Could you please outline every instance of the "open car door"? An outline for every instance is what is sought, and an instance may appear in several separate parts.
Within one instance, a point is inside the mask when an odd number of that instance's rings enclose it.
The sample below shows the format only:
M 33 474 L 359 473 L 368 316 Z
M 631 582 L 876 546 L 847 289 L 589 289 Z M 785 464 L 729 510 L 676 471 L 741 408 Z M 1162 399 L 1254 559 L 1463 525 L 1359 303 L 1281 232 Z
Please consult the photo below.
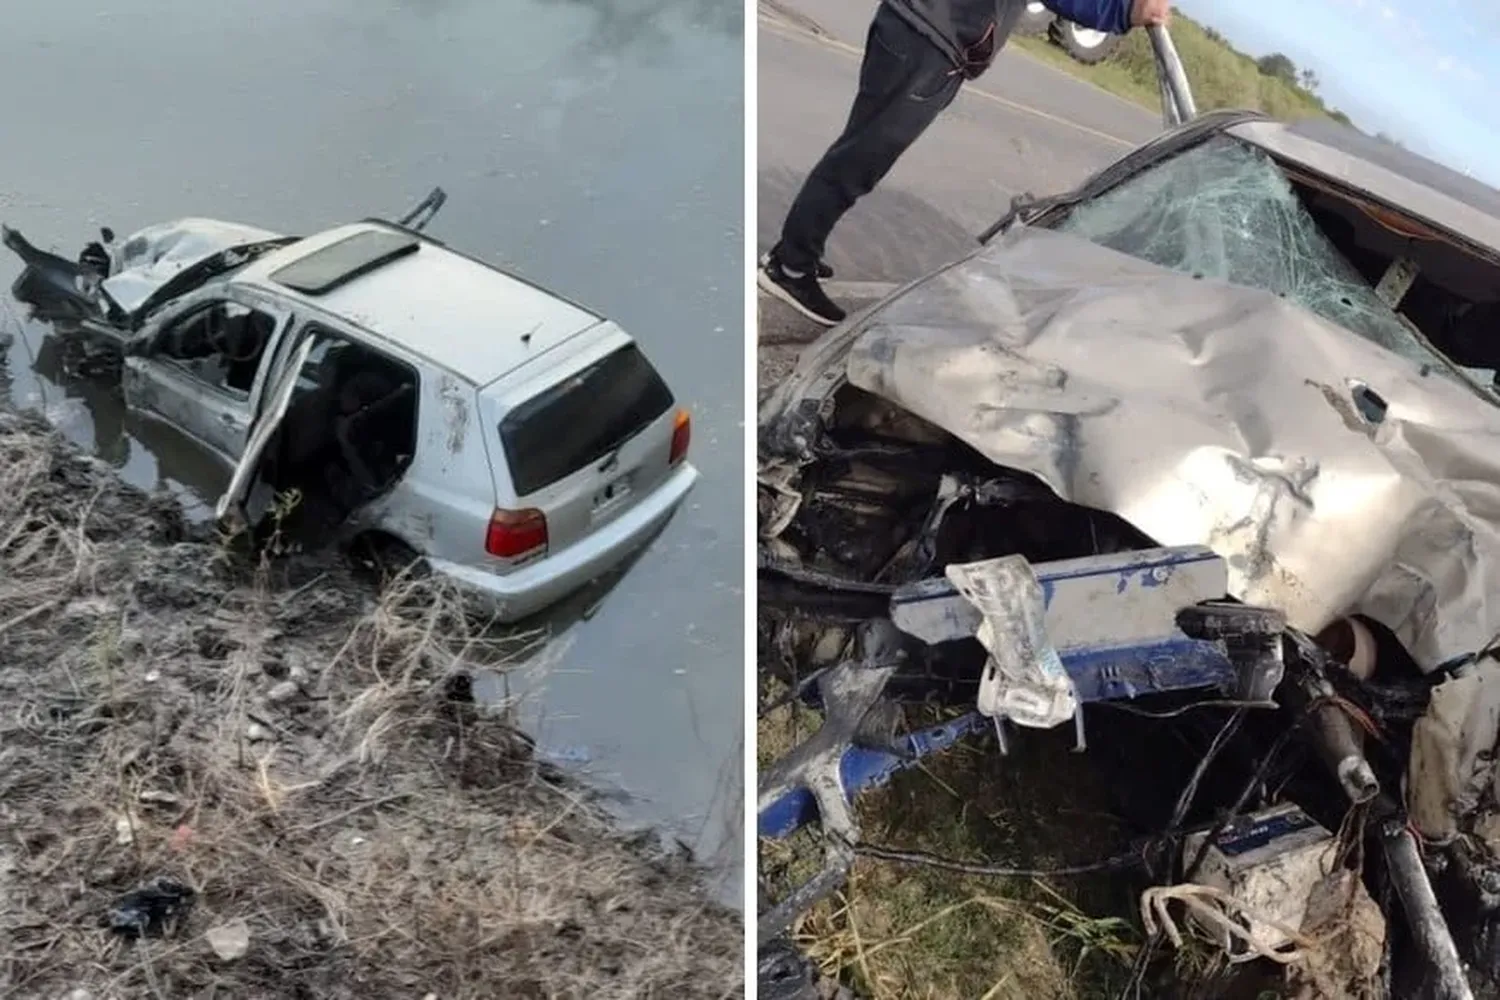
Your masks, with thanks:
M 250 528 L 259 518 L 259 513 L 250 512 L 250 497 L 259 477 L 260 467 L 270 445 L 280 429 L 317 338 L 307 335 L 296 346 L 285 364 L 272 376 L 274 380 L 265 395 L 266 403 L 259 418 L 250 430 L 244 451 L 235 469 L 229 484 L 216 506 L 216 518 L 233 532 Z

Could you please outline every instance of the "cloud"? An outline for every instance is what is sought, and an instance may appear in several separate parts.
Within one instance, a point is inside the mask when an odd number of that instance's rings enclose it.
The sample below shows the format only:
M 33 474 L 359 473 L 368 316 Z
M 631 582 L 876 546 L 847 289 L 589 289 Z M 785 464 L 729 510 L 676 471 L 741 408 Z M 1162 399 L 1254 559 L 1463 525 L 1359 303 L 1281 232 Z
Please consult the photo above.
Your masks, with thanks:
M 1465 84 L 1476 85 L 1484 81 L 1484 75 L 1472 66 L 1448 54 L 1439 54 L 1436 63 L 1436 69 L 1439 75 L 1455 78 Z

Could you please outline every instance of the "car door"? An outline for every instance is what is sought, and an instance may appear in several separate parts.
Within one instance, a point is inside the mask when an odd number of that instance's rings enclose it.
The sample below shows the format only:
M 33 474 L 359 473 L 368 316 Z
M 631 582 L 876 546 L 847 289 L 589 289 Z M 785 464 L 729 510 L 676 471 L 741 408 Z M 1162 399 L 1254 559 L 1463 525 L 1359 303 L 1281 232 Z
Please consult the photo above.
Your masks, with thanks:
M 194 352 L 202 352 L 205 338 L 215 323 L 246 322 L 248 315 L 266 331 L 262 351 L 282 335 L 291 316 L 261 303 L 251 305 L 221 291 L 195 296 L 154 323 L 133 344 L 125 361 L 124 385 L 126 402 L 130 408 L 166 423 L 208 449 L 227 464 L 233 464 L 243 452 L 253 414 L 252 393 L 258 378 L 245 379 L 248 373 L 265 365 L 264 354 L 247 362 L 233 362 L 216 353 L 193 357 L 182 357 L 184 343 Z
M 273 372 L 266 386 L 261 414 L 249 431 L 243 451 L 235 467 L 228 486 L 216 505 L 216 518 L 233 529 L 245 529 L 253 526 L 264 513 L 266 506 L 255 494 L 261 463 L 280 430 L 295 393 L 310 378 L 317 361 L 310 360 L 317 337 L 304 335 L 293 343 L 285 364 Z

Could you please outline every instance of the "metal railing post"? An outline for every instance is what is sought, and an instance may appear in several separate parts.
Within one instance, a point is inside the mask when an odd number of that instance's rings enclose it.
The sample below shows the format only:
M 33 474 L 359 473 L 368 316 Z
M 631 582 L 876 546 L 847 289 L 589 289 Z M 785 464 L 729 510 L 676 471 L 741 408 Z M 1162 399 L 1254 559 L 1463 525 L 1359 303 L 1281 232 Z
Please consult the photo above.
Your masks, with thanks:
M 1162 26 L 1149 26 L 1147 30 L 1154 53 L 1162 98 L 1164 124 L 1169 128 L 1177 127 L 1196 117 L 1197 112 L 1189 83 L 1178 53 L 1167 29 Z

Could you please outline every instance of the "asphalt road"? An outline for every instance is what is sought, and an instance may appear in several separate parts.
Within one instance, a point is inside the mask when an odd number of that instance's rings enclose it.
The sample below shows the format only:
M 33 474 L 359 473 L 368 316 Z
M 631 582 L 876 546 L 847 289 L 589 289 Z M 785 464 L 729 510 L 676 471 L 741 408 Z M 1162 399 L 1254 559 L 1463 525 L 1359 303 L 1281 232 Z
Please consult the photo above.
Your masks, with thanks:
M 828 261 L 837 274 L 828 291 L 847 306 L 858 307 L 891 286 L 927 272 L 974 247 L 974 236 L 1006 211 L 1014 194 L 1046 194 L 1068 189 L 1162 129 L 1159 117 L 1014 50 L 1005 50 L 987 75 L 969 86 L 870 196 L 860 202 L 835 230 L 828 247 Z M 861 48 L 874 5 L 843 0 L 761 0 L 759 24 L 758 243 L 762 252 L 774 243 L 783 217 L 804 176 L 843 125 L 855 89 Z M 806 340 L 814 331 L 810 323 L 761 295 L 761 342 Z

